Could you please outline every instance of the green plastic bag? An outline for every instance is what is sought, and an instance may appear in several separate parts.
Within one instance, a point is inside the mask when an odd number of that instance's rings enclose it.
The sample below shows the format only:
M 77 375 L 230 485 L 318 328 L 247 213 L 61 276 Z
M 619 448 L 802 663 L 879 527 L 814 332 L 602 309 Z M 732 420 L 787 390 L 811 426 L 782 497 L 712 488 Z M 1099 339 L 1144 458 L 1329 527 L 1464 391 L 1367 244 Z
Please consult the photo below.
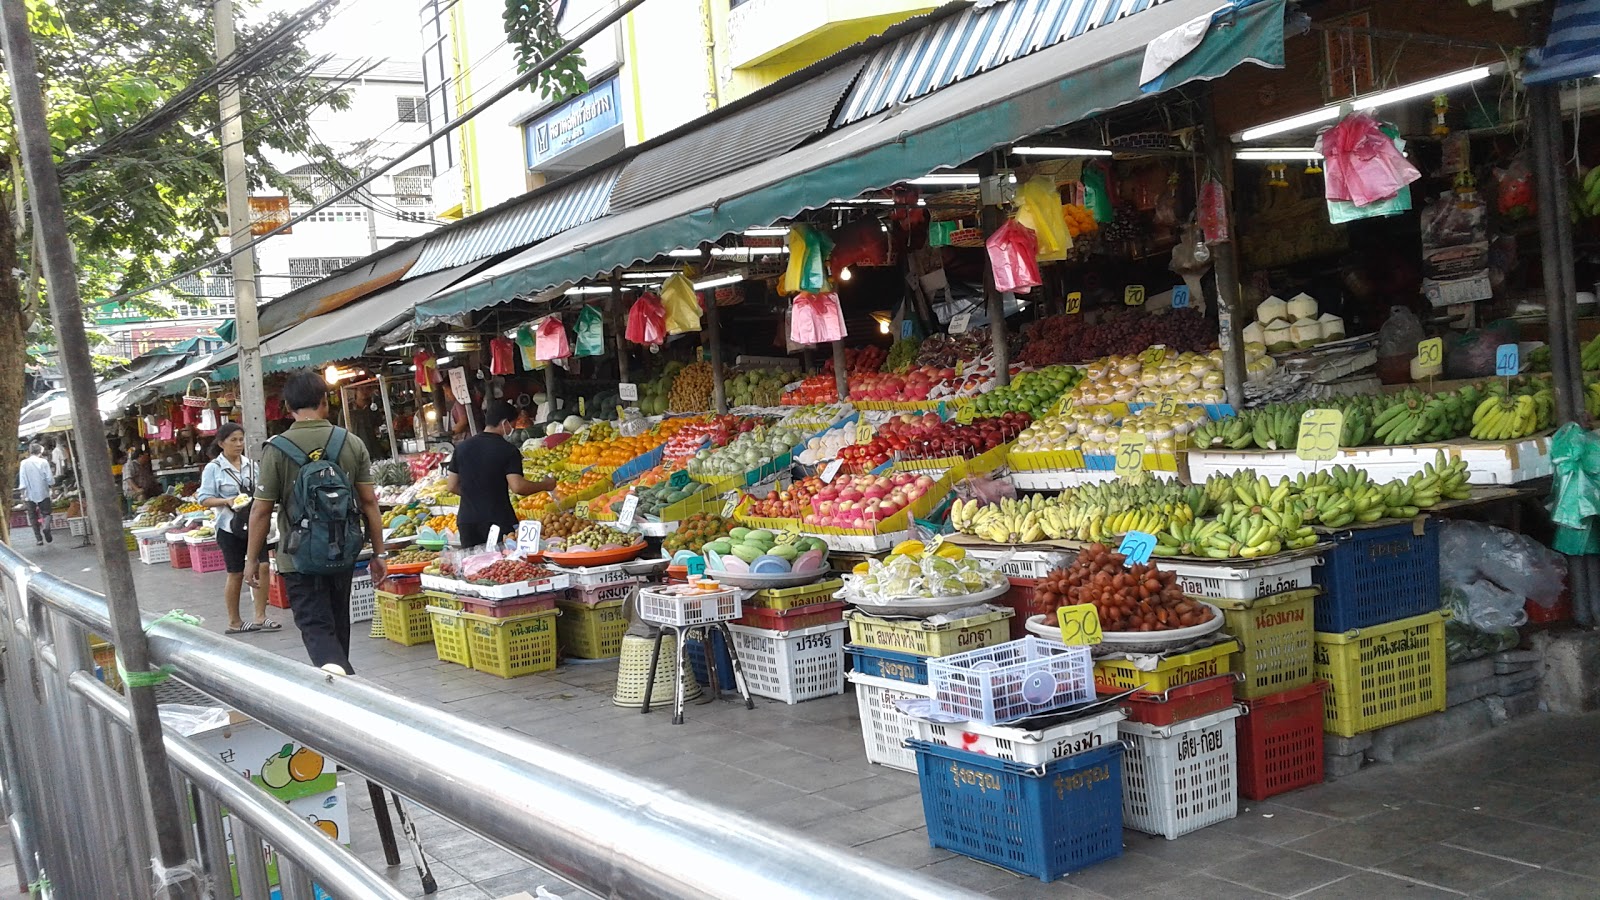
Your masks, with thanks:
M 523 369 L 529 371 L 541 368 L 543 364 L 536 359 L 536 341 L 532 331 L 525 323 L 518 329 L 515 340 L 522 360 Z
M 828 276 L 828 259 L 832 252 L 834 244 L 831 238 L 806 224 L 793 225 L 786 240 L 791 253 L 785 279 L 788 287 L 793 292 L 818 294 L 827 292 L 830 288 Z
M 575 355 L 580 357 L 604 355 L 605 349 L 603 314 L 593 306 L 584 306 L 580 313 L 576 330 Z
M 1097 223 L 1106 224 L 1114 221 L 1114 212 L 1105 171 L 1101 166 L 1091 164 L 1084 167 L 1082 174 L 1082 180 L 1084 187 L 1084 206 L 1089 209 Z
M 1560 428 L 1551 440 L 1551 457 L 1554 477 L 1549 507 L 1553 523 L 1557 526 L 1554 550 L 1571 555 L 1594 555 L 1600 552 L 1600 542 L 1596 536 L 1596 517 L 1600 515 L 1600 435 L 1584 430 L 1576 424 L 1568 423 Z

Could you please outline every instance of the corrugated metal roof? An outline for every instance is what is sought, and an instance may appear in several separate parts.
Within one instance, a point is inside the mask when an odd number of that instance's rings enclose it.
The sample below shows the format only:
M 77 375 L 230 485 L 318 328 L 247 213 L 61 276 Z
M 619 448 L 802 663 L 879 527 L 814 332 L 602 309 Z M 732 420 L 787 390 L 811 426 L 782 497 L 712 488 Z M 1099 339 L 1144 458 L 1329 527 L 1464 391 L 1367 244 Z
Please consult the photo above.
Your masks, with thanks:
M 612 197 L 612 210 L 627 209 L 785 153 L 828 128 L 843 96 L 862 68 L 862 61 L 852 61 L 794 88 L 667 143 L 644 152 L 626 164 Z
M 961 80 L 1102 27 L 1159 4 L 1167 0 L 1010 0 L 988 7 L 972 9 L 929 26 L 881 49 L 872 57 L 844 103 L 835 124 L 842 126 L 872 116 L 900 103 L 919 98 Z M 1226 6 L 1226 0 L 1219 0 L 1218 6 Z
M 485 216 L 482 222 L 469 222 L 428 239 L 417 262 L 405 275 L 409 279 L 483 259 L 526 246 L 605 215 L 609 208 L 612 193 L 623 167 L 619 165 L 593 174 L 553 185 L 550 190 L 537 191 L 516 207 Z

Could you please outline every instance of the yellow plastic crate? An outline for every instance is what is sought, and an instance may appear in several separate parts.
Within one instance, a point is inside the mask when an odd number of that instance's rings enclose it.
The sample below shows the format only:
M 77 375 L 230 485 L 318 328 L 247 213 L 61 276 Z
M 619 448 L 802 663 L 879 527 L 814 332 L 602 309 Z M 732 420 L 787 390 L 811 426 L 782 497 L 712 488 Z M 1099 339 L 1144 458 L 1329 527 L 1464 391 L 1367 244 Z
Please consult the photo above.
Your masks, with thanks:
M 456 610 L 431 605 L 426 608 L 430 618 L 433 641 L 438 659 L 468 667 L 472 667 L 472 661 L 467 622 L 463 618 L 464 614 Z
M 560 610 L 552 609 L 526 615 L 502 618 L 492 618 L 469 613 L 459 614 L 465 619 L 473 669 L 505 679 L 555 669 L 557 659 L 557 644 L 555 622 Z
M 375 591 L 380 619 L 386 638 L 403 646 L 410 646 L 433 641 L 432 624 L 427 610 L 428 598 L 421 594 L 403 596 L 385 591 Z
M 121 692 L 123 684 L 118 667 L 115 647 L 111 643 L 96 635 L 90 634 L 89 639 L 92 658 L 96 666 L 100 668 L 102 681 L 108 687 L 116 691 Z
M 464 611 L 466 607 L 456 596 L 447 592 L 432 590 L 423 590 L 420 596 L 425 598 L 428 606 L 451 611 Z
M 745 608 L 757 608 L 783 611 L 802 606 L 806 606 L 830 601 L 835 593 L 843 588 L 842 579 L 832 579 L 811 584 L 788 588 L 773 588 L 757 590 L 751 598 L 745 601 Z
M 1348 737 L 1446 709 L 1446 655 L 1444 633 L 1445 613 L 1433 612 L 1340 634 L 1315 632 L 1314 676 L 1331 684 L 1324 694 L 1325 732 Z
M 556 601 L 561 614 L 556 623 L 558 644 L 566 656 L 582 659 L 607 659 L 620 657 L 623 636 L 627 630 L 629 622 L 624 609 L 625 598 L 590 605 L 580 602 Z
M 852 610 L 845 614 L 849 627 L 851 644 L 860 647 L 872 647 L 923 656 L 937 657 L 999 644 L 1010 639 L 1010 625 L 1007 620 L 1016 613 L 1006 608 L 962 619 L 934 627 L 919 619 L 883 619 Z
M 1121 690 L 1141 688 L 1156 694 L 1206 678 L 1231 673 L 1231 655 L 1239 649 L 1237 642 L 1225 641 L 1213 646 L 1185 653 L 1165 656 L 1153 671 L 1143 671 L 1127 660 L 1111 659 L 1096 661 L 1095 678 L 1097 683 Z
M 1234 685 L 1235 695 L 1243 699 L 1255 699 L 1310 684 L 1313 677 L 1312 667 L 1314 624 L 1313 602 L 1319 591 L 1313 588 L 1287 592 L 1251 600 L 1217 599 L 1205 601 L 1222 608 L 1227 633 L 1239 640 L 1241 649 L 1234 667 L 1241 677 Z
M 137 540 L 131 531 L 124 530 L 124 539 L 125 549 L 129 552 L 136 552 L 138 548 Z

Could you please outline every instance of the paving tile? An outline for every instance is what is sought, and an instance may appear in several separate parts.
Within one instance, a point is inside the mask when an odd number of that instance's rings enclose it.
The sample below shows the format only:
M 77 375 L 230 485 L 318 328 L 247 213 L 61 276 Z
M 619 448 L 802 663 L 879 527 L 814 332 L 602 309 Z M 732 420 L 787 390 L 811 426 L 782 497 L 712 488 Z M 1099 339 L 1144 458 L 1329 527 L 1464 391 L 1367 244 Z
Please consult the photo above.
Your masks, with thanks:
M 853 811 L 846 806 L 811 795 L 803 795 L 790 800 L 749 811 L 751 815 L 764 821 L 813 834 L 827 832 L 826 821 L 839 818 Z M 817 823 L 816 827 L 808 827 L 813 823 Z
M 1132 895 L 1133 900 L 1266 900 L 1277 896 L 1208 875 L 1191 875 L 1160 884 Z
M 866 808 L 865 811 L 874 816 L 910 828 L 920 828 L 926 824 L 920 794 Z
M 1595 853 L 1593 849 L 1586 849 L 1592 846 L 1586 843 L 1585 849 L 1575 853 L 1555 859 L 1546 864 L 1546 868 L 1596 879 L 1600 879 L 1600 854 Z
M 853 809 L 862 810 L 894 800 L 912 796 L 921 796 L 917 776 L 886 769 L 878 769 L 879 773 L 867 778 L 817 792 L 816 796 L 835 801 Z
M 1510 755 L 1501 758 L 1505 760 L 1516 759 L 1515 763 L 1490 773 L 1487 777 L 1491 780 L 1561 792 L 1576 791 L 1600 783 L 1600 766 L 1583 764 L 1541 753 L 1531 758 L 1520 758 Z
M 879 819 L 864 812 L 851 812 L 835 817 L 828 817 L 811 823 L 804 830 L 809 834 L 839 846 L 857 846 L 870 843 L 905 832 L 906 827 Z
M 1282 847 L 1264 849 L 1238 859 L 1214 866 L 1206 870 L 1207 874 L 1269 893 L 1287 896 L 1313 889 L 1354 873 L 1355 869 L 1340 863 L 1315 857 Z
M 1354 822 L 1341 823 L 1333 827 L 1287 843 L 1285 847 L 1315 856 L 1359 867 L 1370 867 L 1406 854 L 1433 843 L 1433 837 L 1413 829 L 1409 817 L 1398 811 L 1386 811 L 1372 817 Z
M 574 893 L 586 893 L 562 879 L 539 867 L 529 867 L 514 872 L 477 882 L 476 886 L 493 898 L 498 898 L 524 891 L 532 895 L 540 886 L 562 898 Z
M 1288 807 L 1267 802 L 1241 806 L 1236 818 L 1213 825 L 1209 829 L 1267 844 L 1283 844 L 1338 824 L 1333 820 Z
M 471 884 L 445 890 L 441 890 L 435 894 L 431 895 L 432 900 L 496 900 L 496 895 L 489 894 L 479 887 Z
M 918 868 L 956 856 L 952 851 L 930 846 L 925 828 L 913 828 L 893 835 L 853 846 L 853 853 L 884 864 L 909 868 Z
M 1296 895 L 1296 900 L 1445 900 L 1462 896 L 1458 893 L 1440 888 L 1421 884 L 1378 872 L 1362 871 L 1345 877 L 1330 884 Z
M 1012 886 L 1025 877 L 1004 869 L 961 856 L 934 863 L 919 870 L 922 874 L 981 894 Z
M 1551 870 L 1537 870 L 1473 895 L 1494 900 L 1572 900 L 1600 897 L 1600 882 L 1580 876 Z
M 760 775 L 808 792 L 820 791 L 865 780 L 875 776 L 863 759 L 858 764 L 789 758 L 775 764 L 764 761 L 745 761 L 738 764 L 738 769 L 754 774 Z
M 1355 820 L 1383 811 L 1392 801 L 1392 795 L 1363 789 L 1339 783 L 1331 783 L 1311 786 L 1271 798 L 1274 804 L 1339 820 Z
M 1568 797 L 1529 810 L 1516 816 L 1515 820 L 1592 835 L 1600 835 L 1600 799 Z
M 1532 866 L 1445 845 L 1433 845 L 1419 851 L 1389 861 L 1377 867 L 1380 871 L 1439 887 L 1465 892 L 1478 890 L 1492 886 L 1532 871 Z
M 1120 856 L 1068 876 L 1070 882 L 1116 900 L 1134 897 L 1140 893 L 1189 874 L 1193 874 L 1193 866 L 1182 866 L 1141 854 L 1125 852 Z
M 1184 866 L 1191 865 L 1195 859 L 1208 860 L 1212 864 L 1239 858 L 1262 849 L 1262 843 L 1219 831 L 1214 827 L 1199 830 L 1170 841 L 1161 836 L 1151 835 L 1124 829 L 1124 847 L 1127 852 L 1143 854 L 1161 860 Z
M 1019 879 L 1016 883 L 993 890 L 987 895 L 1000 900 L 1103 900 L 1105 896 L 1062 880 L 1046 883 L 1031 879 Z
M 1595 840 L 1592 836 L 1526 823 L 1504 820 L 1479 826 L 1468 831 L 1451 836 L 1445 843 L 1465 849 L 1501 857 L 1533 865 L 1543 865 L 1584 848 L 1592 848 Z

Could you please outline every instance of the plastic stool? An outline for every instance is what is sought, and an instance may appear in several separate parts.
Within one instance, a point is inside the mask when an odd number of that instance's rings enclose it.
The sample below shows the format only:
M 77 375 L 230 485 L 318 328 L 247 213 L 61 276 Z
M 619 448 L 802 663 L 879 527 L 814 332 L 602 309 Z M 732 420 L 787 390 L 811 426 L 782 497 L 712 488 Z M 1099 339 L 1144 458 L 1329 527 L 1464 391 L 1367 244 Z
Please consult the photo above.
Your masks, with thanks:
M 662 643 L 669 631 L 673 636 L 678 689 L 675 693 L 673 724 L 682 724 L 684 700 L 683 685 L 687 684 L 699 690 L 698 684 L 687 667 L 684 634 L 691 631 L 705 629 L 720 632 L 729 649 L 735 684 L 748 709 L 753 709 L 754 705 L 743 675 L 742 665 L 736 652 L 731 652 L 735 645 L 725 620 L 707 625 L 683 626 L 650 624 L 655 633 L 651 658 L 652 670 L 656 667 L 660 658 Z M 714 697 L 720 697 L 720 692 L 715 653 L 707 653 L 708 678 Z M 647 685 L 644 692 L 641 713 L 650 713 L 653 685 Z M 706 646 L 712 645 L 708 636 Z
M 647 692 L 665 692 L 674 691 L 671 668 L 652 665 L 652 638 L 626 634 L 623 638 L 618 664 L 617 682 L 612 703 L 618 707 L 635 708 L 643 706 Z M 685 699 L 697 699 L 701 694 L 701 687 L 691 679 L 682 682 L 680 674 L 680 684 L 685 693 Z M 652 671 L 654 675 L 653 679 L 646 674 Z

